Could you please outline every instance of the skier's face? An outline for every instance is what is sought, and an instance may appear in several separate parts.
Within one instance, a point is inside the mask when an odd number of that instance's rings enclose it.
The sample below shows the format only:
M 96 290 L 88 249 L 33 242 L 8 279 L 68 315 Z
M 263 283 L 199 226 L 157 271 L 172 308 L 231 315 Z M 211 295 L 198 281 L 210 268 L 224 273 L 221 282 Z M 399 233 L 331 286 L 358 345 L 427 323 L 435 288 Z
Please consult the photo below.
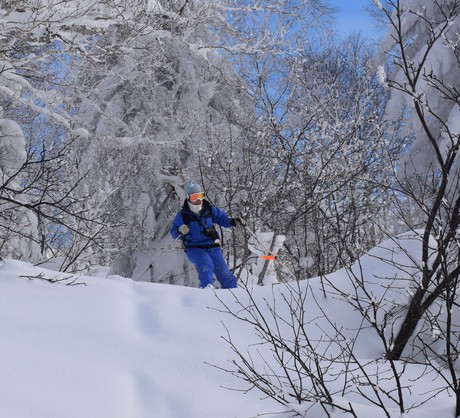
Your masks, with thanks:
M 195 213 L 199 213 L 202 209 L 202 204 L 193 204 L 190 202 L 188 202 L 189 207 L 191 211 Z

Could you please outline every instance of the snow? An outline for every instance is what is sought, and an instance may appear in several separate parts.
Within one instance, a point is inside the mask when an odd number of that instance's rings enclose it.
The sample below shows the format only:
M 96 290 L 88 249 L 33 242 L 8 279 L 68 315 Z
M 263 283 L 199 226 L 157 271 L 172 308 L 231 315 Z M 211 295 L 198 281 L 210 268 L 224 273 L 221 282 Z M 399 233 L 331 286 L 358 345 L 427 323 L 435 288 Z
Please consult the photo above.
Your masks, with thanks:
M 383 10 L 383 7 L 379 0 L 372 0 L 375 6 L 381 10 Z
M 0 348 L 0 416 L 11 418 L 153 418 L 211 418 L 254 417 L 261 413 L 273 418 L 287 418 L 284 407 L 254 390 L 245 393 L 246 383 L 221 369 L 234 369 L 235 354 L 224 338 L 228 330 L 234 343 L 245 353 L 254 349 L 273 370 L 278 370 L 273 354 L 268 347 L 257 344 L 258 337 L 250 325 L 223 311 L 223 302 L 233 311 L 249 306 L 249 292 L 241 287 L 233 291 L 190 288 L 163 284 L 138 282 L 119 276 L 98 277 L 60 273 L 16 260 L 0 260 L 0 327 L 3 333 Z M 384 378 L 390 374 L 389 364 L 381 359 L 382 348 L 371 328 L 365 327 L 356 334 L 362 320 L 361 314 L 343 298 L 331 297 L 331 288 L 326 284 L 329 296 L 323 297 L 321 279 L 300 281 L 299 286 L 307 295 L 304 324 L 310 337 L 317 341 L 326 337 L 332 323 L 338 324 L 347 338 L 354 338 L 356 349 L 368 372 L 379 370 L 382 385 L 392 388 L 393 382 Z M 415 266 L 414 254 L 419 254 L 420 240 L 407 234 L 398 241 L 390 240 L 372 251 L 355 265 L 355 272 L 361 271 L 368 281 L 375 301 L 386 299 L 388 304 L 406 297 L 396 288 L 392 295 L 386 288 L 388 281 L 405 280 Z M 400 367 L 406 405 L 421 404 L 429 392 L 445 386 L 445 382 L 423 365 L 405 365 Z M 280 318 L 291 310 L 285 294 L 291 289 L 289 285 L 279 284 L 273 286 L 253 287 L 251 297 L 265 310 L 275 304 Z M 328 382 L 336 390 L 335 402 L 346 407 L 351 401 L 358 417 L 384 417 L 383 411 L 363 399 L 356 390 L 341 396 L 342 378 Z M 411 418 L 446 417 L 453 416 L 453 399 L 444 391 L 424 405 L 409 411 L 404 416 Z M 349 272 L 341 270 L 324 278 L 345 294 L 354 294 Z M 325 418 L 325 412 L 318 406 L 292 403 L 291 408 L 306 417 Z M 372 395 L 362 376 L 355 381 L 360 390 Z M 391 417 L 401 416 L 395 405 L 387 400 Z M 328 366 L 332 377 L 342 365 L 333 361 Z M 332 353 L 340 347 L 325 342 Z M 331 417 L 347 417 L 337 409 Z
M 86 418 L 287 417 L 283 407 L 222 369 L 235 369 L 236 354 L 225 340 L 228 330 L 236 346 L 268 370 L 280 369 L 269 346 L 259 344 L 258 334 L 249 324 L 223 311 L 223 303 L 239 316 L 248 314 L 253 301 L 267 314 L 276 309 L 274 321 L 284 335 L 289 334 L 289 315 L 293 310 L 291 286 L 279 283 L 275 265 L 288 271 L 281 258 L 267 262 L 259 256 L 278 253 L 286 237 L 269 232 L 262 236 L 263 249 L 252 238 L 249 244 L 255 257 L 249 273 L 258 274 L 267 266 L 263 287 L 250 285 L 251 301 L 245 289 L 213 291 L 146 282 L 161 277 L 190 283 L 194 278 L 193 270 L 187 280 L 174 277 L 186 267 L 182 249 L 171 246 L 165 219 L 153 211 L 157 191 L 164 182 L 180 192 L 183 173 L 170 175 L 165 165 L 181 169 L 183 163 L 158 147 L 167 145 L 173 152 L 189 138 L 201 136 L 200 121 L 207 120 L 211 100 L 217 120 L 230 109 L 241 114 L 245 105 L 242 96 L 228 94 L 214 76 L 208 76 L 208 62 L 220 63 L 218 53 L 207 48 L 146 24 L 146 33 L 158 42 L 159 56 L 145 54 L 154 61 L 142 60 L 142 52 L 125 62 L 121 61 L 98 83 L 88 81 L 98 99 L 86 98 L 80 110 L 81 127 L 74 130 L 59 104 L 64 102 L 57 92 L 37 89 L 3 60 L 0 90 L 4 96 L 57 121 L 78 139 L 89 144 L 87 154 L 100 146 L 102 136 L 113 137 L 109 145 L 94 155 L 113 164 L 130 161 L 131 150 L 141 146 L 146 160 L 131 159 L 136 162 L 134 173 L 148 173 L 145 182 L 138 176 L 111 183 L 109 175 L 93 198 L 101 202 L 120 190 L 120 201 L 124 203 L 141 249 L 131 252 L 121 263 L 136 281 L 115 275 L 101 267 L 81 276 L 59 273 L 47 268 L 12 260 L 0 261 L 0 371 L 0 418 Z M 306 296 L 303 327 L 323 357 L 322 364 L 335 404 L 347 409 L 350 402 L 360 418 L 385 416 L 419 418 L 453 416 L 454 395 L 444 390 L 451 376 L 445 375 L 445 380 L 428 365 L 395 363 L 402 381 L 407 413 L 401 414 L 393 401 L 383 396 L 389 415 L 371 403 L 373 383 L 393 392 L 394 382 L 388 362 L 382 360 L 383 348 L 372 327 L 383 320 L 381 313 L 373 315 L 372 306 L 377 305 L 393 315 L 386 336 L 398 329 L 402 317 L 401 310 L 420 283 L 418 260 L 420 241 L 410 235 L 384 243 L 356 263 L 351 271 L 342 270 L 324 277 L 301 281 L 299 287 Z M 104 3 L 85 0 L 77 2 L 37 2 L 37 7 L 28 11 L 5 4 L 0 14 L 0 24 L 7 35 L 26 31 L 30 40 L 57 35 L 83 53 L 97 33 L 133 20 L 141 6 L 146 16 L 168 14 L 156 0 L 135 3 L 120 17 L 116 3 Z M 24 134 L 17 122 L 0 118 L 0 174 L 13 174 L 26 159 Z M 446 86 L 455 82 L 458 68 L 451 63 L 457 35 L 456 26 L 435 44 L 422 68 L 445 76 Z M 379 376 L 379 382 L 369 382 L 359 369 L 347 371 L 356 376 L 352 386 L 341 373 L 343 353 L 336 330 L 341 330 L 346 341 L 353 341 L 354 351 L 371 380 Z M 454 139 L 444 131 L 442 151 L 446 152 L 457 142 L 460 131 L 460 111 L 456 104 L 439 113 Z M 302 416 L 316 418 L 345 416 L 338 409 L 327 415 L 320 405 L 292 403 L 289 408 Z M 405 0 L 404 5 L 418 11 L 404 15 L 409 37 L 417 35 L 420 0 Z M 432 349 L 442 351 L 442 330 L 420 323 L 421 337 L 433 342 Z M 427 166 L 433 155 L 423 134 L 413 148 L 421 166 Z M 416 88 L 434 109 L 441 102 L 441 98 L 422 77 Z M 387 113 L 400 119 L 403 106 L 412 103 L 410 97 L 392 96 Z M 425 38 L 415 36 L 408 55 L 416 62 L 424 56 Z M 156 87 L 147 101 L 143 86 L 158 82 L 157 69 L 166 69 L 165 87 Z M 149 270 L 150 250 L 163 251 L 161 261 Z M 25 215 L 20 221 L 36 231 L 38 219 Z M 171 61 L 177 67 L 177 82 L 168 87 L 176 72 L 167 73 Z M 133 47 L 148 45 L 145 40 L 124 40 Z M 382 84 L 388 79 L 382 65 L 377 72 Z M 362 278 L 366 283 L 367 296 L 355 284 Z M 298 264 L 306 269 L 312 259 L 304 256 Z M 131 126 L 122 118 L 134 108 Z M 134 100 L 124 94 L 135 85 Z M 291 393 L 285 386 L 279 390 L 289 399 Z M 394 80 L 405 85 L 402 71 Z M 20 248 L 21 257 L 35 251 Z M 203 60 L 190 60 L 191 53 L 198 54 Z M 88 168 L 99 160 L 87 158 Z M 225 125 L 213 123 L 217 133 Z M 374 5 L 382 10 L 382 2 L 373 0 Z M 432 309 L 442 311 L 440 304 L 434 303 Z M 234 152 L 225 162 L 236 161 Z M 171 119 L 181 122 L 171 129 Z M 171 99 L 181 96 L 179 106 Z M 165 237 L 156 240 L 154 249 L 151 237 Z M 286 209 L 288 213 L 296 212 L 292 205 Z M 187 88 L 178 88 L 187 79 Z M 249 44 L 237 48 L 250 50 Z
M 8 174 L 12 173 L 20 167 L 26 161 L 25 141 L 21 127 L 14 121 L 7 119 L 0 119 L 0 174 L 2 170 Z
M 388 83 L 386 82 L 387 76 L 385 70 L 383 66 L 378 66 L 377 71 L 377 76 L 379 81 L 382 85 L 386 85 Z
M 223 364 L 222 360 L 230 357 L 229 349 L 219 337 L 222 330 L 219 317 L 206 306 L 215 303 L 214 294 L 183 287 L 140 283 L 114 276 L 107 278 L 79 277 L 76 283 L 86 283 L 67 287 L 63 282 L 51 283 L 38 279 L 19 278 L 44 273 L 47 278 L 70 277 L 65 275 L 13 260 L 6 260 L 0 270 L 0 294 L 2 340 L 0 360 L 2 375 L 0 382 L 0 416 L 9 418 L 96 417 L 124 418 L 159 417 L 222 417 L 235 411 L 247 417 L 256 412 L 259 402 L 256 394 L 246 396 L 221 388 L 221 385 L 233 386 L 234 382 L 232 377 L 204 363 Z
M 73 130 L 72 135 L 73 137 L 78 138 L 84 139 L 88 139 L 89 135 L 90 135 L 88 131 L 89 130 L 87 130 L 83 128 L 78 128 Z

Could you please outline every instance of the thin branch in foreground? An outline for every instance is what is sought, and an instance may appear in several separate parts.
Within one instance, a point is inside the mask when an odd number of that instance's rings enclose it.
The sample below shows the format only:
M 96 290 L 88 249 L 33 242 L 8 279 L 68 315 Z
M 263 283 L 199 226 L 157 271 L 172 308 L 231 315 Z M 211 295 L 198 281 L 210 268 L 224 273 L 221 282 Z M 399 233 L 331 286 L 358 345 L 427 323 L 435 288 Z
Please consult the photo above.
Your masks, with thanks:
M 43 272 L 40 273 L 36 275 L 24 275 L 18 276 L 22 278 L 27 278 L 31 280 L 37 279 L 47 281 L 50 283 L 63 283 L 68 286 L 73 286 L 82 285 L 86 286 L 86 282 L 78 282 L 78 277 L 73 277 L 71 274 L 70 276 L 61 278 L 55 277 L 47 278 Z

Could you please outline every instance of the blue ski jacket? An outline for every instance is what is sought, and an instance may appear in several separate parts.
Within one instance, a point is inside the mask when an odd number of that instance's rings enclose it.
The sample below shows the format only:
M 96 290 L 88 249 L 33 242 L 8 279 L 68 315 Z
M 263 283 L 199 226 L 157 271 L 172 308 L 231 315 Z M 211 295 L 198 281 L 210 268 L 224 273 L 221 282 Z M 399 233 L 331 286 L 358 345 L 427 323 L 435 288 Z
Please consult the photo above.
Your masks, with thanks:
M 182 238 L 185 248 L 212 248 L 220 245 L 214 241 L 219 238 L 213 224 L 228 228 L 236 225 L 235 220 L 231 218 L 222 210 L 210 204 L 207 200 L 203 200 L 203 208 L 198 214 L 191 211 L 186 200 L 181 210 L 176 216 L 172 222 L 171 233 L 172 238 L 176 239 L 180 234 L 177 228 L 186 223 L 191 230 Z

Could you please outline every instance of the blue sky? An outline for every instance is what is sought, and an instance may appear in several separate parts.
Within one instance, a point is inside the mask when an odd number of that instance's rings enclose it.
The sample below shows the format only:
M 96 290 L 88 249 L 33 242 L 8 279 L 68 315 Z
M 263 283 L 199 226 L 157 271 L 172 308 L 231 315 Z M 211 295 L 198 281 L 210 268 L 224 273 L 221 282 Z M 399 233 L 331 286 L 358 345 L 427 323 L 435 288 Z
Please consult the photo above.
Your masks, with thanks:
M 364 9 L 369 6 L 375 7 L 372 2 L 372 0 L 330 0 L 330 4 L 338 9 L 337 18 L 337 23 L 338 29 L 341 33 L 341 35 L 345 36 L 351 32 L 355 31 L 359 31 L 364 35 L 376 40 L 379 38 L 379 32 L 370 16 Z

